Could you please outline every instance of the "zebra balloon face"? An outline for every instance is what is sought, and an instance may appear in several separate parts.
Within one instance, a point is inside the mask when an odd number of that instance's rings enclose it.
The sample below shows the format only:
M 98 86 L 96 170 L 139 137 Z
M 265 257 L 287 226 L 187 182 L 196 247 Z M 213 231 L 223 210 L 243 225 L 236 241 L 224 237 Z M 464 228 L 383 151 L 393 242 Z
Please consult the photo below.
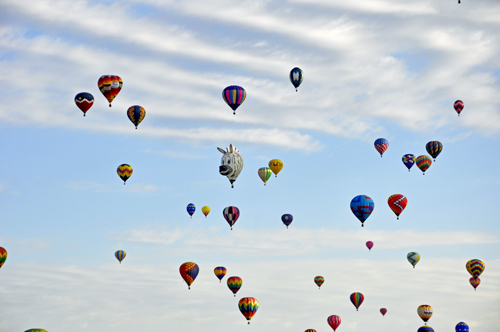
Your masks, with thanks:
M 243 167 L 243 160 L 242 156 L 237 148 L 235 148 L 231 143 L 230 146 L 226 148 L 226 151 L 218 147 L 218 149 L 223 155 L 219 169 L 220 174 L 227 177 L 231 183 L 233 189 L 234 185 L 233 184 L 241 172 Z

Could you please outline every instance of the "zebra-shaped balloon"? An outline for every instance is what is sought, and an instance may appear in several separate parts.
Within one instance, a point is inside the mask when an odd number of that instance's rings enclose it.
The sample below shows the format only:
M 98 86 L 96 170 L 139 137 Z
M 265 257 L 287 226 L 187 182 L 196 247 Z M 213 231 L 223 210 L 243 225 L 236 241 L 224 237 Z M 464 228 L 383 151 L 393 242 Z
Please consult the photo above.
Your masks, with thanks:
M 231 184 L 231 187 L 234 188 L 233 184 L 241 172 L 243 167 L 244 162 L 242 156 L 237 148 L 236 149 L 231 143 L 230 146 L 226 148 L 226 151 L 218 147 L 217 149 L 223 154 L 221 161 L 221 165 L 219 168 L 219 173 L 224 176 L 227 176 Z

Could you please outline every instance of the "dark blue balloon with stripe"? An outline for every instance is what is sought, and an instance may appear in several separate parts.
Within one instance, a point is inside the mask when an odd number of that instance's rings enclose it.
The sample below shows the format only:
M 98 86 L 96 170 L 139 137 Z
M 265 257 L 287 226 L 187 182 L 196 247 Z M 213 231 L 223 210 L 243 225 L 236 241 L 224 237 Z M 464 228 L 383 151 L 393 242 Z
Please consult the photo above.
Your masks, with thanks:
M 290 214 L 283 214 L 281 218 L 282 222 L 286 225 L 287 229 L 288 227 L 292 222 L 293 220 L 293 216 Z
M 188 204 L 186 209 L 188 213 L 191 217 L 192 219 L 192 216 L 195 212 L 196 209 L 194 204 L 192 203 L 190 203 Z
M 297 67 L 295 67 L 290 71 L 290 75 L 289 75 L 291 83 L 293 84 L 297 91 L 298 86 L 299 87 L 303 80 L 303 73 L 301 69 Z

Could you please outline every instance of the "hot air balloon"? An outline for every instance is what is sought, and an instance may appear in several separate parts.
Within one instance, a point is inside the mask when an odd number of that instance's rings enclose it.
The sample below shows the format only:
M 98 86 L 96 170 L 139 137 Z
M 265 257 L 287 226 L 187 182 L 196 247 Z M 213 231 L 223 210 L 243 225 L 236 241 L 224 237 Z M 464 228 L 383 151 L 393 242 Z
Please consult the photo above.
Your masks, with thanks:
M 210 212 L 211 211 L 209 206 L 203 206 L 202 208 L 202 212 L 205 216 L 206 218 Z
M 473 260 L 469 260 L 466 264 L 466 268 L 467 270 L 471 275 L 472 277 L 477 278 L 482 274 L 485 268 L 485 265 L 481 260 L 477 259 L 471 259 Z
M 221 164 L 219 168 L 219 173 L 222 175 L 227 177 L 231 184 L 232 189 L 234 187 L 233 184 L 241 172 L 244 164 L 244 162 L 240 151 L 231 144 L 226 149 L 226 151 L 218 147 L 217 149 L 224 155 L 221 159 Z
M 0 248 L 0 268 L 2 267 L 5 262 L 7 258 L 7 252 L 5 248 L 1 247 Z
M 426 144 L 426 149 L 429 154 L 434 158 L 434 161 L 441 152 L 443 148 L 443 144 L 438 141 L 431 141 Z
M 124 186 L 126 182 L 129 178 L 130 178 L 133 172 L 133 168 L 130 165 L 126 164 L 120 164 L 122 165 L 118 166 L 117 171 L 118 176 L 124 181 Z
M 123 85 L 123 81 L 119 76 L 113 75 L 102 75 L 98 81 L 98 85 L 99 89 L 104 96 L 109 102 L 109 107 L 111 107 L 111 103 L 115 98 L 120 91 Z
M 407 254 L 407 259 L 413 266 L 414 269 L 416 265 L 419 262 L 420 258 L 420 254 L 416 252 L 411 252 Z
M 481 281 L 479 277 L 476 278 L 472 277 L 469 280 L 469 281 L 472 287 L 474 287 L 475 292 L 476 290 L 476 289 L 479 285 Z
M 94 98 L 93 95 L 87 92 L 81 92 L 76 95 L 74 100 L 78 108 L 83 112 L 83 116 L 85 117 L 86 116 L 86 112 L 91 108 L 94 102 Z
M 279 159 L 274 159 L 270 161 L 268 165 L 271 170 L 275 175 L 276 178 L 278 174 L 282 169 L 283 167 L 283 162 Z
M 221 284 L 221 281 L 226 274 L 227 270 L 225 267 L 219 266 L 214 269 L 214 273 L 216 276 L 220 281 Z
M 385 308 L 381 308 L 380 311 L 383 316 L 385 316 L 386 312 L 387 314 L 387 309 Z
M 320 288 L 324 282 L 324 277 L 320 276 L 316 276 L 314 279 L 315 284 L 317 285 L 319 289 L 320 289 Z
M 122 261 L 125 257 L 126 256 L 126 252 L 122 250 L 119 250 L 115 252 L 115 256 L 116 258 L 120 263 L 120 265 Z
M 361 293 L 359 292 L 355 292 L 350 295 L 350 299 L 353 305 L 355 306 L 357 311 L 358 311 L 359 306 L 363 303 L 364 299 L 364 295 Z
M 236 294 L 242 286 L 242 280 L 241 278 L 236 276 L 232 276 L 227 279 L 227 285 L 229 289 L 233 292 L 234 296 L 235 298 L 236 296 Z
M 293 220 L 293 216 L 290 214 L 283 214 L 281 218 L 282 222 L 286 225 L 287 229 L 288 227 L 292 222 Z
M 336 315 L 332 315 L 327 318 L 327 321 L 329 325 L 335 332 L 337 328 L 338 328 L 341 323 L 341 319 L 340 316 Z
M 415 164 L 415 159 L 416 159 L 414 155 L 412 154 L 406 154 L 402 157 L 402 161 L 407 168 L 408 168 L 409 172 L 410 172 L 411 167 Z
M 146 112 L 144 108 L 140 106 L 136 105 L 129 107 L 127 111 L 127 115 L 130 121 L 135 125 L 135 129 L 137 129 L 137 126 L 141 123 L 144 118 L 146 114 Z
M 196 209 L 194 204 L 193 203 L 189 203 L 186 208 L 187 212 L 191 217 L 192 219 L 192 216 L 195 212 Z
M 455 111 L 459 114 L 457 115 L 460 116 L 460 114 L 462 111 L 464 107 L 464 103 L 460 100 L 456 100 L 458 101 L 455 101 L 454 106 Z
M 417 310 L 417 312 L 419 316 L 424 322 L 426 325 L 427 323 L 427 322 L 431 317 L 433 313 L 433 308 L 429 305 L 420 305 Z
M 222 96 L 224 100 L 233 110 L 233 114 L 235 114 L 236 109 L 243 103 L 246 97 L 246 92 L 242 87 L 234 85 L 225 88 L 222 93 Z
M 387 139 L 383 138 L 378 138 L 374 143 L 375 149 L 379 152 L 381 157 L 388 148 L 389 147 L 389 143 Z
M 259 176 L 264 183 L 265 186 L 267 182 L 271 176 L 272 172 L 270 168 L 266 167 L 261 167 L 260 169 L 259 167 L 258 174 Z
M 469 332 L 469 328 L 467 324 L 463 322 L 459 322 L 456 326 L 455 328 L 456 332 Z
M 186 262 L 181 265 L 179 269 L 181 276 L 184 280 L 188 286 L 188 289 L 190 289 L 190 285 L 193 283 L 197 276 L 199 272 L 199 268 L 197 264 L 192 262 Z
M 372 241 L 368 241 L 366 242 L 366 246 L 371 252 L 371 248 L 372 248 L 374 244 Z
M 240 215 L 240 212 L 238 208 L 234 206 L 228 206 L 230 207 L 226 207 L 223 211 L 223 215 L 225 219 L 228 223 L 230 226 L 232 231 L 232 227 L 238 219 Z
M 27 332 L 47 332 L 46 330 L 37 328 L 33 328 L 35 329 L 31 329 L 24 331 Z
M 351 210 L 356 217 L 360 220 L 362 224 L 361 226 L 364 227 L 364 222 L 370 215 L 373 211 L 374 207 L 374 203 L 372 199 L 365 195 L 358 195 L 351 200 L 350 206 Z
M 308 329 L 303 332 L 318 332 L 314 329 Z
M 297 88 L 299 87 L 303 80 L 303 73 L 301 69 L 297 67 L 295 67 L 290 71 L 290 75 L 289 75 L 291 83 L 293 84 L 296 89 L 297 92 L 298 90 Z
M 432 162 L 431 158 L 429 156 L 425 155 L 422 155 L 416 158 L 417 167 L 423 172 L 423 175 L 425 175 L 425 171 L 431 166 Z
M 259 306 L 259 304 L 256 298 L 250 297 L 246 297 L 239 300 L 238 305 L 239 308 L 244 317 L 248 320 L 248 324 L 250 324 L 250 321 L 257 311 Z
M 418 332 L 434 332 L 434 329 L 428 326 L 424 326 L 420 327 L 417 331 Z
M 393 194 L 395 195 L 391 195 L 388 199 L 388 204 L 391 209 L 396 215 L 398 220 L 399 220 L 399 216 L 405 208 L 407 205 L 407 198 L 404 196 L 400 194 Z

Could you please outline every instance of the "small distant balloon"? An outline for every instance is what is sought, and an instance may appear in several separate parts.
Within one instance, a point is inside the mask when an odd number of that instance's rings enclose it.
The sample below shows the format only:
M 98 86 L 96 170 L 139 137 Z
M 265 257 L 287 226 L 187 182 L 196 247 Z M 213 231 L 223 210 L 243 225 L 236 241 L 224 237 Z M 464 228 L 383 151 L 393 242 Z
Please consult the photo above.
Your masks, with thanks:
M 471 285 L 474 289 L 476 292 L 476 289 L 479 285 L 481 281 L 479 277 L 476 278 L 472 277 L 469 280 L 469 281 Z
M 308 329 L 303 332 L 318 332 L 314 329 Z
M 406 154 L 402 157 L 402 161 L 407 168 L 408 168 L 409 172 L 410 172 L 411 167 L 415 164 L 415 159 L 416 159 L 414 155 L 412 154 Z
M 236 296 L 236 294 L 242 286 L 242 280 L 241 278 L 236 276 L 232 276 L 227 279 L 227 285 L 229 289 L 233 292 L 234 296 L 235 298 Z
M 234 206 L 228 206 L 230 207 L 226 207 L 223 211 L 223 215 L 225 219 L 228 223 L 230 226 L 232 231 L 232 227 L 238 219 L 240 215 L 240 212 L 238 208 Z
M 98 81 L 98 85 L 99 89 L 104 96 L 108 100 L 110 108 L 112 102 L 121 90 L 123 83 L 122 79 L 118 76 L 114 75 L 102 75 Z
M 36 329 L 31 329 L 24 331 L 27 332 L 49 332 L 43 329 L 35 328 Z
M 416 265 L 419 262 L 420 258 L 420 254 L 416 252 L 411 252 L 407 254 L 407 259 L 413 266 L 414 269 Z
M 196 209 L 195 205 L 193 203 L 189 203 L 186 208 L 187 212 L 190 216 L 192 219 L 192 215 L 195 213 Z
M 434 329 L 428 326 L 424 326 L 420 327 L 417 331 L 418 332 L 434 332 Z
M 477 278 L 482 274 L 485 268 L 485 265 L 481 260 L 477 259 L 471 259 L 473 260 L 469 260 L 466 264 L 466 268 L 467 270 L 471 275 L 472 277 Z
M 269 163 L 268 165 L 271 170 L 275 175 L 276 178 L 278 174 L 282 169 L 283 167 L 283 162 L 279 159 L 272 159 Z
M 258 174 L 259 176 L 264 183 L 265 186 L 267 182 L 271 176 L 272 172 L 270 168 L 268 167 L 261 167 L 260 169 L 259 167 Z
M 239 309 L 243 316 L 247 319 L 249 325 L 252 318 L 256 313 L 259 307 L 259 303 L 256 298 L 250 297 L 246 297 L 239 300 L 238 305 Z
M 364 222 L 370 215 L 373 211 L 374 207 L 374 203 L 372 199 L 365 195 L 358 195 L 351 200 L 350 206 L 351 210 L 355 216 L 359 219 L 362 225 L 360 226 L 364 227 Z
M 424 176 L 425 175 L 425 171 L 431 166 L 432 162 L 431 158 L 429 156 L 425 155 L 422 155 L 416 158 L 417 167 L 423 172 Z
M 431 141 L 426 144 L 426 149 L 429 154 L 434 158 L 434 161 L 441 152 L 443 148 L 443 144 L 438 141 Z
M 433 313 L 433 308 L 429 305 L 420 305 L 417 310 L 417 312 L 419 316 L 426 324 L 429 319 L 430 319 Z
M 396 215 L 398 220 L 399 220 L 399 216 L 403 211 L 407 205 L 408 200 L 407 199 L 404 195 L 398 194 L 393 194 L 395 195 L 391 195 L 388 199 L 388 204 L 391 209 Z
M 457 115 L 460 116 L 460 114 L 462 111 L 464 107 L 464 103 L 460 100 L 456 100 L 458 101 L 455 101 L 454 106 L 455 111 L 459 114 Z
M 286 225 L 287 229 L 288 227 L 292 222 L 293 220 L 293 216 L 290 214 L 283 214 L 281 218 L 282 222 Z
M 356 308 L 357 312 L 359 308 L 359 306 L 363 303 L 364 299 L 364 295 L 362 293 L 358 292 L 355 292 L 350 295 L 350 299 L 352 303 Z
M 94 98 L 93 95 L 87 92 L 81 92 L 76 95 L 74 100 L 78 108 L 83 112 L 83 116 L 86 116 L 86 112 L 91 108 L 94 102 Z
M 122 262 L 126 255 L 125 251 L 121 250 L 119 250 L 115 252 L 115 256 L 117 260 L 121 263 Z
M 211 210 L 209 206 L 203 206 L 202 208 L 202 212 L 205 216 L 206 217 L 207 217 Z
M 366 243 L 366 247 L 371 251 L 371 250 L 374 245 L 375 244 L 371 241 L 367 241 Z
M 130 165 L 126 164 L 120 164 L 122 165 L 118 166 L 117 171 L 118 176 L 124 181 L 124 186 L 126 182 L 129 178 L 130 178 L 133 172 L 133 168 Z
M 127 115 L 130 121 L 135 125 L 136 130 L 138 126 L 143 120 L 145 118 L 146 112 L 144 108 L 138 105 L 134 105 L 134 106 L 129 107 L 127 111 Z
M 226 274 L 227 270 L 225 267 L 219 266 L 214 269 L 214 273 L 216 276 L 220 281 L 221 284 L 221 281 Z
M 243 103 L 246 98 L 246 92 L 242 87 L 234 85 L 225 88 L 222 93 L 223 98 L 226 103 L 230 106 L 233 111 L 233 114 L 235 114 L 236 109 Z
M 5 248 L 1 247 L 0 248 L 0 269 L 3 266 L 7 258 L 7 252 Z
M 466 323 L 462 322 L 459 322 L 456 326 L 455 328 L 456 332 L 469 332 L 469 327 Z
M 381 308 L 380 311 L 383 316 L 385 316 L 386 312 L 387 314 L 387 309 L 385 308 Z
M 296 89 L 297 92 L 298 90 L 297 88 L 299 87 L 303 80 L 303 72 L 300 68 L 296 67 L 291 70 L 289 75 L 291 83 L 293 84 Z
M 387 139 L 383 138 L 378 138 L 374 143 L 375 149 L 379 152 L 381 157 L 388 148 L 389 147 L 389 143 Z
M 320 276 L 316 276 L 314 279 L 315 284 L 317 285 L 319 289 L 320 289 L 320 288 L 324 282 L 325 281 L 324 277 Z
M 341 323 L 341 319 L 340 316 L 336 315 L 332 315 L 327 318 L 327 321 L 329 325 L 333 330 L 334 332 L 339 327 Z
M 186 262 L 181 265 L 179 269 L 181 276 L 184 280 L 188 286 L 188 289 L 190 289 L 190 285 L 193 283 L 197 276 L 199 272 L 199 268 L 197 264 L 192 262 Z

